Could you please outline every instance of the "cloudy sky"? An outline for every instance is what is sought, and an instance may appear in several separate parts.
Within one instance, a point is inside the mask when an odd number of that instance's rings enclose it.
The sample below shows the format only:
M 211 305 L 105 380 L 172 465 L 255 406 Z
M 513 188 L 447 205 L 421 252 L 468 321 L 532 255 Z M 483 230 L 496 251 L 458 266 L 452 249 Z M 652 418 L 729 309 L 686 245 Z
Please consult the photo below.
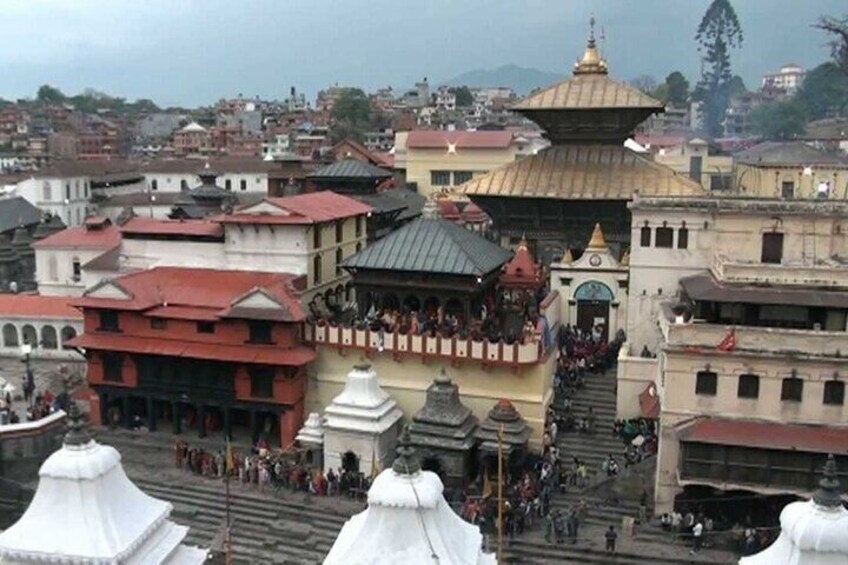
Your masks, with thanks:
M 334 83 L 360 86 L 368 90 L 387 85 L 404 88 L 426 75 L 435 84 L 472 69 L 497 67 L 509 63 L 565 74 L 584 46 L 589 16 L 593 13 L 606 32 L 606 52 L 614 76 L 627 80 L 645 73 L 660 78 L 678 68 L 692 80 L 700 70 L 693 34 L 709 0 L 121 0 L 0 0 L 0 98 L 32 97 L 40 84 L 48 83 L 74 94 L 87 87 L 130 98 L 149 97 L 161 104 L 204 104 L 239 94 L 283 99 L 292 84 L 314 96 L 318 89 Z M 758 83 L 760 75 L 790 61 L 812 67 L 828 57 L 825 36 L 809 26 L 821 14 L 848 14 L 846 0 L 733 0 L 745 33 L 745 46 L 733 56 L 733 65 L 749 86 Z

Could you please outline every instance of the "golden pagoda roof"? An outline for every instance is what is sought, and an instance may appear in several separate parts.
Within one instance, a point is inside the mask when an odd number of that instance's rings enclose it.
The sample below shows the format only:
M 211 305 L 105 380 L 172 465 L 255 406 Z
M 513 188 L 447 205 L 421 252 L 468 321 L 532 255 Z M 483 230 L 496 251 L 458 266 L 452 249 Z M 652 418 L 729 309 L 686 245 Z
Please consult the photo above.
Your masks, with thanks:
M 663 165 L 658 164 L 622 146 L 614 145 L 555 145 L 547 148 L 534 155 L 512 162 L 464 184 L 461 189 L 466 195 L 573 200 L 630 200 L 636 191 L 643 196 L 687 196 L 704 194 L 704 189 L 699 184 Z
M 609 249 L 603 233 L 600 223 L 596 223 L 593 230 L 590 240 L 587 246 L 587 250 L 600 250 Z

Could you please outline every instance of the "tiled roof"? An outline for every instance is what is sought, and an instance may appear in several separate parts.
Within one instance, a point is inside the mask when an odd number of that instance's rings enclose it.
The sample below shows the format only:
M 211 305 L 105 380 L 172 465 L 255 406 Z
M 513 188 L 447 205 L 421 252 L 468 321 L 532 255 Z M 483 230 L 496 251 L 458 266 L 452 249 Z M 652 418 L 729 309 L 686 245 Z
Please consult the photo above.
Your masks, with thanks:
M 99 249 L 106 250 L 111 249 L 119 245 L 121 240 L 121 232 L 115 225 L 109 225 L 103 228 L 95 229 L 84 226 L 67 228 L 32 244 L 34 248 L 76 249 Z
M 280 214 L 267 213 L 255 214 L 248 212 L 243 208 L 239 212 L 214 217 L 213 221 L 224 223 L 271 224 L 301 224 L 305 225 L 331 221 L 371 213 L 373 209 L 353 198 L 335 193 L 330 190 L 285 197 L 269 198 L 263 200 L 280 209 Z
M 511 252 L 466 229 L 446 220 L 419 218 L 372 244 L 362 251 L 344 261 L 343 266 L 351 268 L 436 273 L 479 276 L 501 268 L 511 257 Z
M 702 187 L 685 176 L 679 175 L 669 168 L 649 160 L 621 146 L 613 145 L 556 145 L 547 148 L 534 155 L 510 163 L 462 185 L 459 189 L 467 195 L 525 198 L 612 200 L 630 200 L 636 191 L 645 196 L 672 195 L 695 195 L 704 193 Z
M 457 150 L 462 149 L 504 149 L 509 147 L 513 140 L 512 132 L 500 131 L 443 131 L 415 130 L 408 133 L 406 147 L 414 149 L 446 149 L 450 146 L 454 146 Z
M 207 309 L 215 309 L 218 317 L 224 317 L 227 310 L 231 308 L 234 301 L 256 289 L 263 290 L 288 311 L 288 321 L 302 321 L 306 316 L 295 294 L 293 283 L 297 277 L 291 274 L 173 267 L 158 267 L 126 275 L 99 284 L 86 291 L 82 298 L 74 299 L 74 304 L 84 307 L 107 307 L 128 310 L 147 310 L 162 306 Z M 97 292 L 103 285 L 113 285 L 131 296 L 128 300 L 112 298 L 97 298 Z
M 38 224 L 41 220 L 41 211 L 22 197 L 0 198 L 0 232 L 6 232 L 14 229 L 21 225 L 27 226 Z
M 848 428 L 838 428 L 818 426 L 707 418 L 696 423 L 681 433 L 682 441 L 724 445 L 819 453 L 848 453 Z
M 69 345 L 89 349 L 170 356 L 198 359 L 216 360 L 240 363 L 299 366 L 307 364 L 317 358 L 314 350 L 301 346 L 290 348 L 283 348 L 265 345 L 225 345 L 217 343 L 206 343 L 175 339 L 155 339 L 116 334 L 87 333 L 74 338 Z
M 120 227 L 121 232 L 125 234 L 152 235 L 168 235 L 199 236 L 216 238 L 223 237 L 223 229 L 221 225 L 213 222 L 202 220 L 167 220 L 138 217 L 134 217 Z
M 392 177 L 392 173 L 363 161 L 351 158 L 347 158 L 328 165 L 306 175 L 309 179 L 380 179 Z
M 610 78 L 605 74 L 578 74 L 526 98 L 515 105 L 512 110 L 520 111 L 610 109 L 627 108 L 648 108 L 661 110 L 665 107 L 661 102 L 643 93 L 634 87 Z
M 735 159 L 738 163 L 754 165 L 806 167 L 817 165 L 824 165 L 848 167 L 848 158 L 841 154 L 817 149 L 797 140 L 796 142 L 764 142 L 735 155 Z
M 70 298 L 63 296 L 51 296 L 16 294 L 0 294 L 0 318 L 39 318 L 62 319 L 72 319 L 77 320 L 82 318 L 82 312 L 70 305 Z

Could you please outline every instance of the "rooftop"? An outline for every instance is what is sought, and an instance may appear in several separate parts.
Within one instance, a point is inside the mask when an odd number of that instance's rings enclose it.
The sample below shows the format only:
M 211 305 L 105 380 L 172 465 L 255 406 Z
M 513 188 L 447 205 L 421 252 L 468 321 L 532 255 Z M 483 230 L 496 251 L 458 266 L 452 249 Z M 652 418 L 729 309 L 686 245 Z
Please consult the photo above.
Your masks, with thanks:
M 109 225 L 87 225 L 65 229 L 34 243 L 33 247 L 39 249 L 93 249 L 108 250 L 118 246 L 121 241 L 121 232 L 117 226 Z
M 445 131 L 415 130 L 408 133 L 406 146 L 412 149 L 442 149 L 446 150 L 477 149 L 507 149 L 512 143 L 514 138 L 512 132 L 500 131 Z
M 511 252 L 474 233 L 446 220 L 419 218 L 372 244 L 359 253 L 345 260 L 343 264 L 345 268 L 437 273 L 454 275 L 481 276 L 501 268 L 512 256 Z
M 213 218 L 213 221 L 224 223 L 266 224 L 299 224 L 306 225 L 333 221 L 371 213 L 373 209 L 353 198 L 328 191 L 322 191 L 285 197 L 267 198 L 256 204 L 243 207 L 231 214 L 220 215 Z
M 220 224 L 204 220 L 168 220 L 138 217 L 134 217 L 120 227 L 120 233 L 134 235 L 158 235 L 177 236 L 222 238 L 224 234 L 223 229 Z
M 6 232 L 14 229 L 22 225 L 27 226 L 38 224 L 42 218 L 42 212 L 36 207 L 22 197 L 0 198 L 0 232 Z
M 102 282 L 86 291 L 83 297 L 74 299 L 73 305 L 84 307 L 144 311 L 160 306 L 185 307 L 184 311 L 170 310 L 174 317 L 194 319 L 188 314 L 203 313 L 219 318 L 233 317 L 267 319 L 292 322 L 302 321 L 306 318 L 293 286 L 296 276 L 291 274 L 170 267 L 157 267 Z
M 306 175 L 310 179 L 322 180 L 339 179 L 384 179 L 392 177 L 392 173 L 363 161 L 351 158 L 347 158 L 321 168 Z
M 79 320 L 83 317 L 78 310 L 70 305 L 70 298 L 63 296 L 50 296 L 19 294 L 0 294 L 0 311 L 4 318 L 19 318 L 30 319 L 34 318 L 65 319 Z
M 848 168 L 848 158 L 843 154 L 821 150 L 800 141 L 784 142 L 776 142 L 766 141 L 735 155 L 735 159 L 738 163 L 759 166 L 780 166 L 793 167 L 834 166 Z

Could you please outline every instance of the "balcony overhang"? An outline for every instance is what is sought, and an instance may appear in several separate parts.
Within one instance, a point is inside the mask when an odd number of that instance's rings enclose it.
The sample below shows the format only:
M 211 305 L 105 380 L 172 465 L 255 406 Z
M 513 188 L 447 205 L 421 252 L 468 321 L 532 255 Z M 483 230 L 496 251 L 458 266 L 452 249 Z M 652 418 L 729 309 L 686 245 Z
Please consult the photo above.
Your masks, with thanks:
M 832 308 L 848 308 L 848 291 L 832 290 L 824 290 L 816 288 L 804 288 L 767 285 L 739 284 L 729 285 L 716 280 L 711 273 L 702 273 L 680 279 L 680 285 L 688 297 L 697 301 L 802 306 Z

